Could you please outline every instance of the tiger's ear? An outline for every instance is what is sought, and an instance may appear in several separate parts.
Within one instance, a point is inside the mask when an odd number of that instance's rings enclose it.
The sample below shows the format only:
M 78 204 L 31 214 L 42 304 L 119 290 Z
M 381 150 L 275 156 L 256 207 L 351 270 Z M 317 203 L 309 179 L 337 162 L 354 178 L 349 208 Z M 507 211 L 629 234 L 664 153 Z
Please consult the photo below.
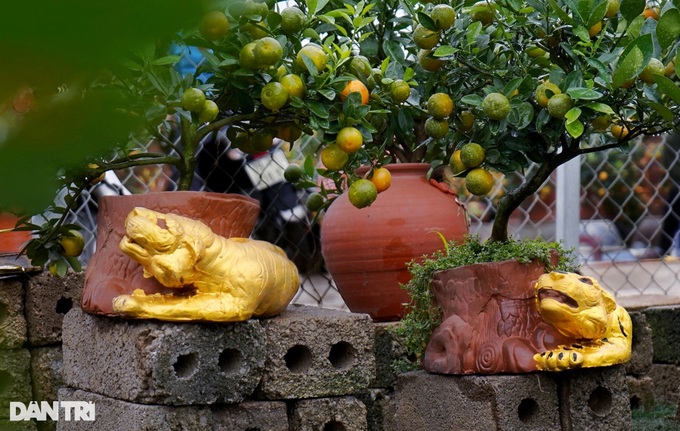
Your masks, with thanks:
M 612 294 L 605 290 L 604 288 L 600 287 L 603 301 L 605 306 L 608 313 L 611 313 L 615 311 L 617 307 L 617 304 Z M 598 286 L 599 288 L 599 283 Z

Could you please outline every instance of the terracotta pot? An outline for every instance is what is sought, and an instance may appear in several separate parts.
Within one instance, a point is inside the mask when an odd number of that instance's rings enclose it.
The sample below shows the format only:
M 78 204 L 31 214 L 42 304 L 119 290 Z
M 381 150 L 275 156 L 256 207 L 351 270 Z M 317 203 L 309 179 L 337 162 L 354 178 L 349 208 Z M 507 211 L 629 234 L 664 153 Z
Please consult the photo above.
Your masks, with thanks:
M 172 213 L 203 221 L 215 232 L 226 237 L 249 237 L 259 216 L 259 203 L 255 200 L 243 195 L 186 191 L 188 192 L 162 192 L 123 196 L 111 196 L 102 198 L 99 202 L 97 241 L 97 249 L 86 269 L 82 305 L 83 310 L 90 313 L 113 315 L 112 299 L 122 294 L 131 294 L 134 289 L 141 289 L 150 294 L 170 291 L 152 278 L 143 278 L 142 266 L 122 253 L 118 245 L 125 233 L 124 224 L 127 214 L 136 207 L 143 207 L 165 213 Z
M 398 320 L 403 316 L 405 303 L 410 301 L 408 294 L 399 286 L 411 279 L 405 264 L 444 247 L 442 241 L 435 232 L 439 232 L 449 240 L 462 240 L 468 232 L 468 222 L 465 208 L 453 192 L 446 193 L 426 179 L 429 164 L 396 164 L 386 166 L 392 175 L 391 187 L 379 195 L 378 199 L 368 208 L 358 209 L 351 205 L 346 193 L 337 198 L 328 209 L 322 222 L 321 233 L 322 252 L 328 269 L 349 309 L 354 312 L 367 313 L 376 321 Z
M 0 254 L 16 254 L 21 251 L 26 242 L 32 238 L 31 233 L 27 231 L 17 231 L 15 232 L 0 232 Z M 12 214 L 6 213 L 0 213 L 0 230 L 11 229 L 15 227 L 18 218 Z
M 423 360 L 423 368 L 431 372 L 456 375 L 463 374 L 525 373 L 537 370 L 533 355 L 575 341 L 564 336 L 542 319 L 537 310 L 534 293 L 534 283 L 544 272 L 544 265 L 539 263 L 523 264 L 511 260 L 507 261 L 469 265 L 436 273 L 430 285 L 436 302 L 442 309 L 442 323 L 433 332 L 427 346 Z

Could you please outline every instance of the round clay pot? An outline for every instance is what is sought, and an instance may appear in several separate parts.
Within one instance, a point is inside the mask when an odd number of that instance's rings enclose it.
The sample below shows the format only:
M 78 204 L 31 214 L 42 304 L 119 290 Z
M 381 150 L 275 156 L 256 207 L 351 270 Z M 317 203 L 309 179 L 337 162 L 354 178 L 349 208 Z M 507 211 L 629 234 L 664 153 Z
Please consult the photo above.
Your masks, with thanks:
M 426 179 L 429 164 L 396 164 L 386 166 L 392 175 L 392 186 L 380 194 L 377 199 L 369 208 L 357 209 L 349 201 L 346 193 L 338 197 L 327 210 L 322 223 L 321 232 L 322 251 L 327 268 L 350 311 L 369 314 L 375 321 L 387 321 L 398 320 L 404 315 L 404 305 L 410 301 L 409 294 L 399 286 L 411 280 L 406 263 L 442 248 L 444 244 L 437 232 L 441 233 L 448 240 L 462 240 L 469 230 L 466 211 L 456 195 L 450 191 L 446 192 Z
M 228 194 L 182 191 L 184 192 L 162 192 L 122 196 L 104 196 L 99 202 L 97 241 L 97 249 L 86 269 L 82 302 L 82 309 L 88 313 L 114 315 L 112 300 L 121 294 L 130 294 L 136 289 L 142 289 L 147 294 L 171 292 L 153 278 L 144 278 L 141 265 L 124 254 L 118 246 L 125 233 L 124 222 L 129 212 L 136 207 L 142 207 L 164 213 L 173 213 L 204 222 L 216 233 L 225 237 L 249 237 L 256 223 L 260 210 L 258 201 L 249 197 L 236 194 Z

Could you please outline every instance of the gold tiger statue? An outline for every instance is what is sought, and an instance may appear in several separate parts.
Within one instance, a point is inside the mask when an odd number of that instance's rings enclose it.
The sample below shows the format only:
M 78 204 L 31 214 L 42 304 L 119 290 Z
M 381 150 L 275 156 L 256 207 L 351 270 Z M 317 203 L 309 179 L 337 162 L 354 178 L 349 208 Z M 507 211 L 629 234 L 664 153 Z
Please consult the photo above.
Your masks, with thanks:
M 535 286 L 535 294 L 537 308 L 541 317 L 563 335 L 575 340 L 569 345 L 562 345 L 555 349 L 537 353 L 534 357 L 539 370 L 555 371 L 586 367 L 608 366 L 625 362 L 630 358 L 632 346 L 632 321 L 627 311 L 616 303 L 612 295 L 602 288 L 595 279 L 577 274 L 556 271 L 540 276 Z
M 241 238 L 227 238 L 217 235 L 204 223 L 174 214 L 165 214 L 139 207 L 129 213 L 125 222 L 126 234 L 120 242 L 120 248 L 127 255 L 142 265 L 145 278 L 155 277 L 163 286 L 177 290 L 177 294 L 156 293 L 149 295 L 137 288 L 131 295 L 121 295 L 113 299 L 113 310 L 123 316 L 139 318 L 153 318 L 168 321 L 208 321 L 219 322 L 242 321 L 255 317 L 270 317 L 282 312 L 295 295 L 299 286 L 299 275 L 296 267 L 287 257 L 282 249 L 268 242 Z

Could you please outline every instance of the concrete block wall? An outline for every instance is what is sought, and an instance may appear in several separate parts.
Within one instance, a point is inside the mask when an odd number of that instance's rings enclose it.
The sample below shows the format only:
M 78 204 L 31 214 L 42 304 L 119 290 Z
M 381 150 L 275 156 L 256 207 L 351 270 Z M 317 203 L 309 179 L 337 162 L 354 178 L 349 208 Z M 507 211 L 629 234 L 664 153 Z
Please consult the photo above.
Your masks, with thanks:
M 43 272 L 34 276 L 0 280 L 0 328 L 9 328 L 0 335 L 0 383 L 12 381 L 4 393 L 0 387 L 0 430 L 90 430 L 91 422 L 8 423 L 8 411 L 1 400 L 31 400 L 94 401 L 97 407 L 96 429 L 119 430 L 353 430 L 486 429 L 630 430 L 630 405 L 652 405 L 661 398 L 680 404 L 680 355 L 663 338 L 680 337 L 674 324 L 680 308 L 652 308 L 632 313 L 634 324 L 634 356 L 626 366 L 558 373 L 459 377 L 432 375 L 421 371 L 398 375 L 389 367 L 395 359 L 410 359 L 389 328 L 397 324 L 374 324 L 367 316 L 294 305 L 284 314 L 272 319 L 224 325 L 162 323 L 155 321 L 134 321 L 87 315 L 78 310 L 83 277 L 72 274 L 62 280 Z
M 60 279 L 54 278 L 48 271 L 29 275 L 21 275 L 0 279 L 0 430 L 28 430 L 51 431 L 56 430 L 56 422 L 9 422 L 9 401 L 21 401 L 28 405 L 29 401 L 53 401 L 57 399 L 57 389 L 63 385 L 61 366 L 62 323 L 65 315 L 71 308 L 79 306 L 82 289 L 83 274 L 70 273 Z

